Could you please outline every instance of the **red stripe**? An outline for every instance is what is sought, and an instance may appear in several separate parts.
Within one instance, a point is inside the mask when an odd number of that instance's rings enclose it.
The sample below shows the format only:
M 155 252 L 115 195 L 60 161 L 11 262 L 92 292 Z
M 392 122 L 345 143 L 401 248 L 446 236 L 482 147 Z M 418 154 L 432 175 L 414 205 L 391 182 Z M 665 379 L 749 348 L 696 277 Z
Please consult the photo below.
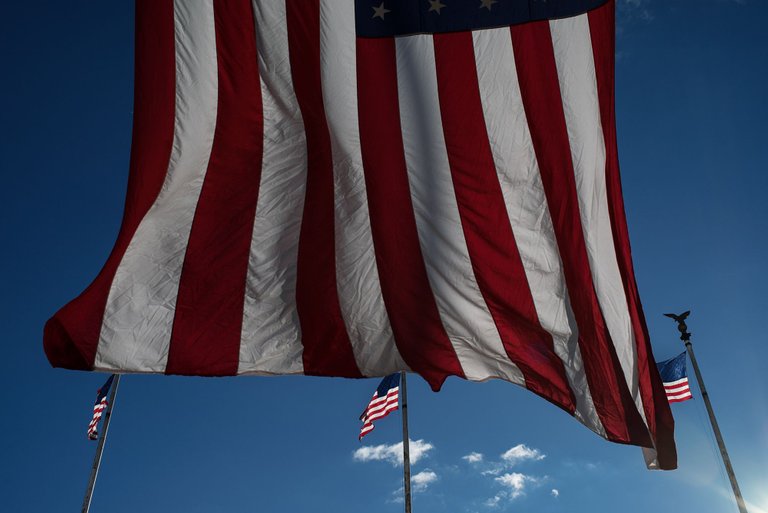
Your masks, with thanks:
M 593 11 L 588 15 L 597 79 L 597 85 L 606 152 L 606 180 L 610 218 L 617 259 L 627 300 L 638 352 L 639 386 L 649 427 L 654 438 L 661 468 L 668 469 L 677 468 L 677 459 L 674 438 L 674 420 L 668 404 L 664 399 L 661 381 L 652 352 L 649 336 L 637 288 L 631 257 L 631 251 L 620 181 L 615 125 L 614 74 L 615 35 L 615 6 L 612 0 L 605 5 Z
M 399 398 L 395 397 L 385 403 L 380 404 L 375 406 L 376 407 L 371 407 L 367 408 L 366 413 L 372 413 L 370 412 L 376 413 L 387 409 L 393 406 L 397 407 L 399 403 Z
M 664 388 L 667 389 L 672 389 L 689 386 L 689 382 L 687 380 L 675 384 L 671 384 L 663 383 Z
M 374 396 L 374 398 L 370 401 L 369 405 L 372 405 L 380 403 L 384 401 L 389 401 L 392 397 L 396 397 L 395 398 L 399 396 L 399 392 L 398 390 L 394 390 L 387 393 L 387 395 L 380 397 Z
M 358 39 L 357 41 L 357 70 L 360 137 L 373 239 L 382 292 L 399 352 L 409 367 L 427 380 L 433 390 L 438 391 L 448 375 L 465 376 L 443 326 L 429 282 L 420 246 L 409 185 L 400 124 L 395 43 L 393 39 Z
M 119 235 L 110 255 L 98 276 L 81 295 L 66 305 L 47 322 L 44 331 L 44 345 L 47 357 L 54 367 L 86 370 L 92 368 L 100 335 L 101 325 L 112 280 L 125 251 L 140 222 L 157 197 L 167 171 L 173 138 L 175 98 L 174 3 L 170 0 L 138 0 L 136 4 L 134 110 L 131 160 L 125 210 Z
M 286 3 L 289 50 L 294 88 L 305 126 L 308 157 L 306 192 L 298 253 L 296 303 L 302 334 L 304 373 L 310 375 L 326 375 L 352 377 L 362 377 L 357 367 L 341 312 L 336 282 L 334 211 L 334 181 L 330 138 L 323 103 L 320 64 L 320 13 L 319 0 L 306 0 L 301 2 L 291 1 Z
M 399 404 L 399 398 L 395 397 L 388 401 L 375 405 L 371 405 L 366 409 L 366 413 L 376 412 L 380 410 L 386 409 L 392 405 L 396 405 Z
M 583 358 L 586 375 L 596 410 L 610 440 L 651 446 L 651 439 L 631 396 L 601 311 L 594 288 L 580 218 L 577 192 L 551 37 L 548 22 L 536 22 L 512 27 L 511 32 L 523 102 L 554 227 L 572 307 L 579 330 L 579 345 Z
M 665 392 L 668 394 L 672 393 L 674 396 L 674 394 L 683 392 L 690 389 L 689 385 L 686 383 L 687 384 L 683 384 L 675 386 L 665 386 Z
M 398 399 L 400 395 L 396 394 L 392 394 L 383 397 L 374 401 L 371 401 L 368 406 L 369 409 L 379 407 L 383 404 L 389 403 Z
M 366 410 L 365 414 L 369 414 L 372 412 L 377 412 L 389 408 L 394 404 L 396 408 L 399 403 L 399 397 L 394 397 L 385 402 L 374 405 L 370 405 Z
M 388 416 L 390 412 L 398 410 L 398 405 L 392 405 L 392 407 L 385 409 L 380 412 L 376 412 L 368 416 L 367 419 L 370 423 L 381 418 Z
M 374 414 L 373 416 L 365 418 L 364 424 L 361 428 L 359 436 L 360 441 L 363 437 L 374 429 L 373 421 L 386 417 L 393 411 L 398 411 L 398 406 L 396 403 L 394 408 L 390 408 L 385 410 L 381 413 Z
M 261 176 L 263 139 L 263 115 L 255 32 L 252 7 L 249 0 L 232 1 L 216 0 L 214 6 L 218 76 L 218 104 L 216 125 L 210 159 L 193 220 L 181 275 L 166 370 L 166 374 L 209 375 L 233 375 L 237 373 L 246 280 L 252 231 Z
M 449 163 L 464 233 L 477 283 L 495 323 L 507 354 L 522 372 L 528 388 L 572 414 L 575 410 L 575 399 L 568 382 L 563 364 L 555 352 L 551 335 L 541 327 L 506 208 L 494 161 L 484 118 L 477 75 L 472 33 L 468 32 L 434 35 L 434 44 L 440 107 Z

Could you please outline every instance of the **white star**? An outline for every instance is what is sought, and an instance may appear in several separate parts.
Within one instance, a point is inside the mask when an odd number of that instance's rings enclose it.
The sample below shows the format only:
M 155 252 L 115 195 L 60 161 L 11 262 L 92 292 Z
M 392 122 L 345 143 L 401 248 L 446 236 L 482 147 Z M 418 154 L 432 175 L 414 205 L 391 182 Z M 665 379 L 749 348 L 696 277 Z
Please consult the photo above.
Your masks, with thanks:
M 498 0 L 481 0 L 481 4 L 478 8 L 486 8 L 490 11 L 492 9 L 492 5 L 498 2 Z
M 442 4 L 440 0 L 428 0 L 430 4 L 429 12 L 435 11 L 433 12 L 435 12 L 439 15 L 442 8 L 446 7 L 446 5 Z
M 382 2 L 379 7 L 371 7 L 374 11 L 372 18 L 380 17 L 383 21 L 384 19 L 384 15 L 392 11 L 384 7 L 384 3 Z

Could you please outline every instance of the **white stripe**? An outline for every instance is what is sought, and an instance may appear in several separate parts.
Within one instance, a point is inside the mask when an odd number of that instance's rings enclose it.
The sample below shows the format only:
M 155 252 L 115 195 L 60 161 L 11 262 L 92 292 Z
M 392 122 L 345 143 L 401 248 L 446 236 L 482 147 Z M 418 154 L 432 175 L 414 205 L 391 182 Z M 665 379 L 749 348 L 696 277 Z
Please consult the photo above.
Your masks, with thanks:
M 605 436 L 605 432 L 594 405 L 589 389 L 578 342 L 578 330 L 570 307 L 561 260 L 520 92 L 509 28 L 478 31 L 473 33 L 478 79 L 485 121 L 498 176 L 506 206 L 540 323 L 553 337 L 555 354 L 563 361 L 568 381 L 576 400 L 576 417 L 595 432 Z
M 373 244 L 359 135 L 356 80 L 356 42 L 354 9 L 346 1 L 322 0 L 320 4 L 320 31 L 321 77 L 324 105 L 332 146 L 334 181 L 336 273 L 337 287 L 341 310 L 358 368 L 364 376 L 380 376 L 407 369 L 397 349 L 382 295 Z
M 373 406 L 369 406 L 369 407 L 366 411 L 368 415 L 384 409 L 388 409 L 394 406 L 395 409 L 397 409 L 399 402 L 398 398 L 396 397 L 391 400 L 381 404 Z
M 392 393 L 394 394 L 389 394 L 380 398 L 378 398 L 369 402 L 369 406 L 375 406 L 379 404 L 389 402 L 393 400 L 394 399 L 396 399 L 400 396 L 396 393 Z
M 398 402 L 389 403 L 381 407 L 374 410 L 369 410 L 366 414 L 366 419 L 371 420 L 375 419 L 380 418 L 386 415 L 390 412 L 398 409 Z
M 668 394 L 667 395 L 668 400 L 682 399 L 685 398 L 692 397 L 692 395 L 690 391 L 685 393 L 681 394 L 672 395 Z
M 688 384 L 688 379 L 689 378 L 686 377 L 670 382 L 665 382 L 662 384 L 666 387 L 673 386 L 684 383 Z
M 290 66 L 285 8 L 284 2 L 257 0 L 253 2 L 256 30 L 264 124 L 262 172 L 250 250 L 239 358 L 238 374 L 290 374 L 303 373 L 303 349 L 295 295 L 299 236 L 304 205 L 307 167 L 306 142 L 302 117 L 293 89 Z
M 158 198 L 141 222 L 119 265 L 110 289 L 94 366 L 96 370 L 118 370 L 122 372 L 164 372 L 166 365 L 180 277 L 186 248 L 196 206 L 207 168 L 212 146 L 217 114 L 217 64 L 213 7 L 211 1 L 192 3 L 176 0 L 174 4 L 174 17 L 176 60 L 176 97 L 173 145 L 167 174 Z
M 398 397 L 399 395 L 397 390 L 396 390 L 388 392 L 385 396 L 373 398 L 369 403 L 371 405 L 390 400 L 393 397 Z
M 394 404 L 395 408 L 399 403 L 398 397 L 394 397 L 388 401 L 384 403 L 373 406 L 369 406 L 366 411 L 369 413 L 392 407 Z
M 399 395 L 390 395 L 386 396 L 385 400 L 381 401 L 374 401 L 370 402 L 368 406 L 368 410 L 382 407 L 383 405 L 390 404 L 399 400 Z
M 380 402 L 389 400 L 392 397 L 398 397 L 398 389 L 391 389 L 385 396 L 379 397 L 376 398 L 371 400 L 369 404 L 376 404 Z
M 397 405 L 393 405 L 379 412 L 375 412 L 367 416 L 367 421 L 371 422 L 385 417 L 390 413 L 397 410 Z
M 686 384 L 684 385 L 673 388 L 665 388 L 666 393 L 669 394 L 673 394 L 685 391 L 689 391 L 690 387 Z
M 617 260 L 609 215 L 605 173 L 606 158 L 588 17 L 584 15 L 550 22 L 551 33 L 572 157 L 582 225 L 594 284 L 600 306 L 631 394 L 639 412 L 647 426 L 639 385 L 636 344 L 623 285 Z
M 496 376 L 524 386 L 523 374 L 508 358 L 497 329 L 476 282 L 463 232 L 447 156 L 440 113 L 432 36 L 418 35 L 405 38 L 396 38 L 397 70 L 400 116 L 402 127 L 406 164 L 421 248 L 425 261 L 429 281 L 436 300 L 441 318 L 466 377 L 471 380 L 485 380 Z
M 389 395 L 382 399 L 384 400 L 371 401 L 368 406 L 368 409 L 376 408 L 380 407 L 384 404 L 388 404 L 394 402 L 396 402 L 399 398 L 399 396 L 395 394 L 396 395 Z

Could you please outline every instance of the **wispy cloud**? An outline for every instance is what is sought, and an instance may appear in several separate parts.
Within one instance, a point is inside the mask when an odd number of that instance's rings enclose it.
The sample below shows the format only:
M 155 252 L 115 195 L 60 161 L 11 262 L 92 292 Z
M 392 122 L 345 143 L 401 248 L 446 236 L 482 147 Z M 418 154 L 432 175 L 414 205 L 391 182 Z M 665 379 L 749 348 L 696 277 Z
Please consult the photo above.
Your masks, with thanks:
M 516 472 L 512 473 L 507 473 L 501 476 L 495 478 L 495 481 L 507 488 L 506 495 L 510 500 L 516 499 L 525 493 L 526 487 L 530 484 L 536 484 L 540 479 L 532 476 Z
M 535 485 L 539 485 L 548 478 L 524 473 L 512 469 L 525 463 L 542 461 L 547 455 L 538 449 L 522 443 L 514 446 L 499 455 L 499 459 L 495 461 L 487 461 L 481 453 L 471 452 L 461 458 L 478 470 L 482 476 L 489 476 L 496 487 L 501 487 L 493 496 L 485 500 L 482 504 L 487 508 L 493 509 L 502 508 L 510 502 L 524 495 L 528 488 Z M 552 490 L 552 495 L 559 494 L 558 490 Z
M 530 448 L 523 444 L 518 444 L 505 452 L 501 455 L 501 459 L 509 465 L 512 466 L 516 465 L 522 462 L 530 460 L 537 461 L 544 459 L 546 455 L 540 452 L 538 449 Z
M 425 491 L 429 485 L 437 481 L 438 477 L 436 473 L 431 470 L 427 469 L 412 476 L 411 480 L 412 486 L 412 491 L 417 493 Z
M 403 465 L 403 445 L 401 442 L 389 445 L 384 444 L 375 446 L 362 446 L 353 453 L 353 459 L 358 462 L 381 461 L 385 461 L 390 463 L 395 466 Z M 429 453 L 435 447 L 431 444 L 422 440 L 410 440 L 409 449 L 410 463 L 415 464 Z
M 560 494 L 559 490 L 553 488 L 550 493 L 554 498 L 558 498 Z
M 484 457 L 482 453 L 474 452 L 472 452 L 468 454 L 461 458 L 471 464 L 478 463 L 482 462 Z
M 438 476 L 434 471 L 427 469 L 423 471 L 411 476 L 411 490 L 413 494 L 425 492 L 430 485 L 438 480 Z M 392 492 L 391 497 L 387 502 L 394 503 L 404 503 L 404 489 L 402 486 Z
M 546 479 L 517 472 L 510 472 L 494 478 L 495 482 L 502 486 L 502 489 L 493 496 L 485 500 L 483 503 L 486 507 L 493 509 L 499 508 L 523 496 L 528 488 L 539 484 Z
M 601 462 L 597 462 L 582 460 L 575 460 L 567 459 L 562 462 L 563 469 L 567 471 L 570 474 L 581 474 L 586 471 L 590 472 L 594 472 L 604 468 L 605 464 Z
M 489 462 L 481 467 L 482 469 L 481 474 L 487 476 L 496 476 L 500 474 L 504 471 L 521 464 L 525 462 L 534 461 L 539 461 L 545 459 L 546 455 L 536 448 L 531 448 L 524 444 L 519 444 L 500 454 L 500 461 Z

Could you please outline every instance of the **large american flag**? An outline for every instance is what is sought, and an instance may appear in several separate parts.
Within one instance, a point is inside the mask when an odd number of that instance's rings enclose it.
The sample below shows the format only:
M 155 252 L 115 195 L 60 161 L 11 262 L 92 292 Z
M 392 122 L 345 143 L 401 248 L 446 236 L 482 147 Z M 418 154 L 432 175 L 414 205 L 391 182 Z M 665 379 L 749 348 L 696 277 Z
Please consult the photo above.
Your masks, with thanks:
M 386 417 L 393 411 L 399 410 L 399 392 L 400 372 L 385 377 L 378 386 L 371 399 L 359 419 L 363 422 L 359 435 L 359 440 L 374 429 L 373 421 Z
M 207 0 L 137 0 L 136 61 L 133 146 L 125 214 L 116 245 L 100 274 L 82 295 L 64 307 L 45 326 L 45 349 L 53 366 L 90 370 L 194 375 L 299 374 L 352 377 L 383 376 L 403 369 L 418 372 L 437 391 L 449 374 L 476 381 L 499 378 L 521 385 L 560 407 L 606 439 L 658 449 L 659 467 L 674 468 L 673 421 L 653 359 L 636 287 L 620 185 L 614 117 L 614 2 L 601 0 Z
M 93 414 L 87 430 L 87 435 L 90 440 L 98 440 L 98 424 L 102 416 L 108 405 L 108 395 L 114 379 L 114 373 L 107 380 L 101 388 L 97 392 L 97 397 L 93 409 Z

